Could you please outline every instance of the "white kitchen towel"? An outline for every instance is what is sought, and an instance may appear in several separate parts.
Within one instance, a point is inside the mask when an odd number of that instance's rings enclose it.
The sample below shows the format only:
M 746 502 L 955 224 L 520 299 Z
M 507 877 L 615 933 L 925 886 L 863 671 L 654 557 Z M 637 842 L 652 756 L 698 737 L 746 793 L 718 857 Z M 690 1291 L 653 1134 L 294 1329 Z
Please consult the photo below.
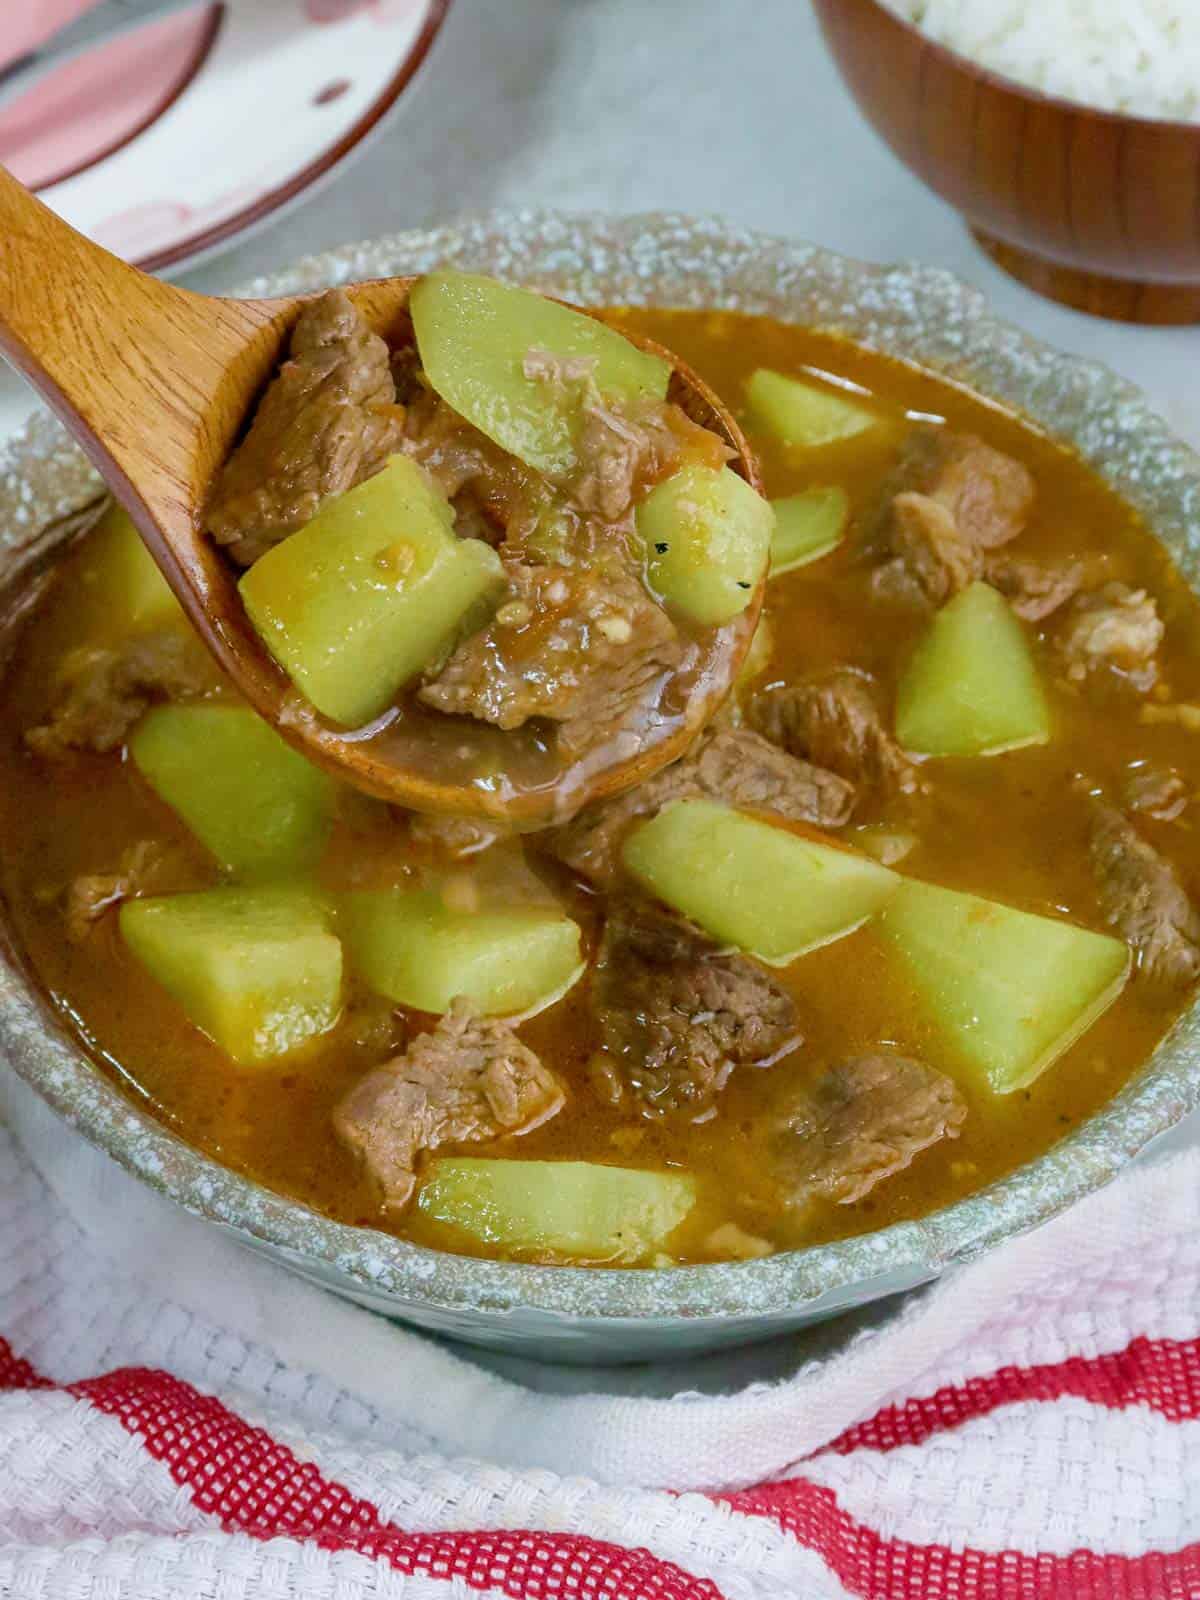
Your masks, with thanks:
M 1146 1165 L 1044 1229 L 955 1273 L 855 1334 L 830 1329 L 782 1347 L 796 1355 L 824 1349 L 781 1378 L 726 1392 L 655 1398 L 611 1391 L 629 1383 L 592 1374 L 595 1392 L 555 1393 L 495 1376 L 435 1343 L 325 1295 L 187 1218 L 84 1147 L 23 1090 L 9 1108 L 42 1170 L 0 1131 L 0 1592 L 17 1600 L 147 1600 L 176 1595 L 212 1600 L 505 1595 L 517 1600 L 717 1600 L 864 1595 L 876 1600 L 1193 1600 L 1200 1595 L 1200 1153 Z

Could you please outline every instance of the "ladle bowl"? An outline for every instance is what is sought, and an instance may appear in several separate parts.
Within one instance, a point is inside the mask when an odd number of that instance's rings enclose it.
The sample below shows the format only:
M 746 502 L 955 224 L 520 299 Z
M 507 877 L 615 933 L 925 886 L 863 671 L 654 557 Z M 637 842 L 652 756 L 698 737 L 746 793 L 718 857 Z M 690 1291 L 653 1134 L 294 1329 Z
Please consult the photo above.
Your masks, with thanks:
M 631 787 L 682 754 L 728 693 L 746 654 L 762 602 L 765 574 L 743 614 L 730 626 L 720 671 L 707 674 L 678 717 L 621 744 L 621 755 L 556 788 L 508 789 L 438 779 L 400 760 L 385 730 L 372 738 L 336 725 L 309 705 L 262 643 L 243 609 L 234 569 L 204 529 L 204 510 L 215 479 L 279 360 L 308 293 L 261 299 L 212 298 L 158 280 L 131 267 L 69 227 L 0 167 L 0 349 L 63 421 L 129 515 L 201 638 L 246 701 L 309 758 L 364 792 L 418 811 L 494 817 L 528 826 L 557 819 L 584 804 Z M 737 424 L 715 394 L 682 362 L 647 338 L 625 334 L 636 344 L 665 358 L 674 369 L 668 396 L 698 422 L 717 432 L 734 452 L 733 467 L 761 490 L 756 463 Z M 368 324 L 395 349 L 413 336 L 407 306 L 415 277 L 402 275 L 344 286 Z

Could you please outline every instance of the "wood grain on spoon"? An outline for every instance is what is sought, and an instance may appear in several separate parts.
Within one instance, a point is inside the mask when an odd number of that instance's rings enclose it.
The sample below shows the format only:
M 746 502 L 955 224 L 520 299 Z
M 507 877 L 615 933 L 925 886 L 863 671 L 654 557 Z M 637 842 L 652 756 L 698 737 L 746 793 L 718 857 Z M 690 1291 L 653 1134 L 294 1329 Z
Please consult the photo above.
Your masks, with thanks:
M 506 796 L 466 784 L 447 784 L 389 761 L 385 744 L 337 727 L 310 708 L 261 642 L 246 616 L 236 586 L 238 574 L 203 529 L 203 512 L 214 480 L 281 357 L 300 308 L 312 294 L 251 301 L 203 296 L 142 274 L 67 226 L 0 167 L 0 351 L 21 371 L 70 430 L 134 523 L 206 646 L 251 705 L 307 756 L 367 793 L 421 811 L 500 816 L 530 823 L 552 816 L 555 796 L 537 790 Z M 573 800 L 595 799 L 628 788 L 679 755 L 723 699 L 748 647 L 762 601 L 765 577 L 734 627 L 729 680 L 717 683 L 657 742 L 591 776 Z M 668 397 L 725 439 L 736 454 L 731 466 L 762 492 L 756 464 L 739 429 L 720 401 L 691 370 L 650 340 L 624 333 L 633 342 L 664 357 L 675 369 Z M 414 278 L 400 277 L 346 286 L 367 323 L 391 344 L 412 335 L 406 308 Z

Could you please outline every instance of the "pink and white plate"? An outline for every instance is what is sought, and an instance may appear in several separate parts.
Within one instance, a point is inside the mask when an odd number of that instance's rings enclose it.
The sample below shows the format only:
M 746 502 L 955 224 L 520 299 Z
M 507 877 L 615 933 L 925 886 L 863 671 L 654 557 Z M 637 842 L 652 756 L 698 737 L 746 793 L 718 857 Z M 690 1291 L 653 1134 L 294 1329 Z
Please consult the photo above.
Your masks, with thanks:
M 0 160 L 74 226 L 122 256 L 151 271 L 178 270 L 221 248 L 305 194 L 352 153 L 403 94 L 440 28 L 449 0 L 199 0 L 191 8 L 116 39 L 58 68 L 0 110 Z M 0 65 L 23 54 L 87 9 L 94 0 L 26 0 L 0 8 Z

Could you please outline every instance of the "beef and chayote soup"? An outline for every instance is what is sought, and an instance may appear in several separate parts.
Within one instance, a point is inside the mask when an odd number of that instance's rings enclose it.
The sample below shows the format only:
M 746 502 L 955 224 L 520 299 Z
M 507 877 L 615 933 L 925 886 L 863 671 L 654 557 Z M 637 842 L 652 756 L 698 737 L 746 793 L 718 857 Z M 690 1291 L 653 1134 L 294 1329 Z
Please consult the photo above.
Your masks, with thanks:
M 426 294 L 456 308 L 442 332 L 472 326 L 456 295 L 494 296 L 491 341 L 443 339 L 414 304 L 415 341 L 389 350 L 338 293 L 314 302 L 213 495 L 209 530 L 238 567 L 249 617 L 306 700 L 345 726 L 402 728 L 442 770 L 501 784 L 551 783 L 591 751 L 686 714 L 690 670 L 739 642 L 770 550 L 766 603 L 733 693 L 681 757 L 634 788 L 521 835 L 491 820 L 400 813 L 313 768 L 221 681 L 122 513 L 107 509 L 31 596 L 0 701 L 3 887 L 19 946 L 62 1019 L 127 1093 L 216 1159 L 335 1217 L 447 1249 L 553 1262 L 650 1265 L 753 1257 L 920 1216 L 1042 1152 L 1128 1081 L 1189 1000 L 1200 974 L 1200 921 L 1188 891 L 1200 868 L 1200 610 L 1133 511 L 1078 461 L 1027 424 L 936 378 L 829 336 L 733 313 L 614 311 L 602 348 L 581 348 L 562 323 L 524 322 L 523 295 L 437 274 Z M 615 329 L 653 337 L 691 363 L 739 419 L 760 459 L 770 506 L 729 465 L 725 440 L 679 409 Z

